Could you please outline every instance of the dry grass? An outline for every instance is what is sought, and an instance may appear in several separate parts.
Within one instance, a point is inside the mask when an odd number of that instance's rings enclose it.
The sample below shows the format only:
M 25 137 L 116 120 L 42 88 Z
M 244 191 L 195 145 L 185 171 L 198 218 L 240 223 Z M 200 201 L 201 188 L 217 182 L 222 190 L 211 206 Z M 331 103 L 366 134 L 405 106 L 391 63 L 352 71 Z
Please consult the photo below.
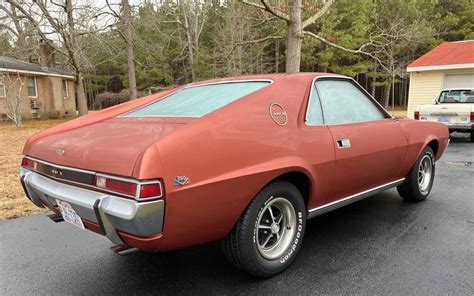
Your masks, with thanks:
M 400 108 L 396 107 L 394 111 L 389 111 L 389 113 L 395 115 L 393 116 L 397 116 L 406 117 L 407 115 L 407 109 L 405 108 Z
M 42 130 L 66 121 L 66 119 L 57 119 L 55 120 L 37 120 L 25 121 L 22 127 L 17 129 L 12 122 L 0 122 L 0 220 L 8 219 L 12 219 L 17 217 L 24 216 L 43 211 L 32 204 L 26 197 L 19 181 L 18 171 L 22 153 L 22 148 L 28 137 Z

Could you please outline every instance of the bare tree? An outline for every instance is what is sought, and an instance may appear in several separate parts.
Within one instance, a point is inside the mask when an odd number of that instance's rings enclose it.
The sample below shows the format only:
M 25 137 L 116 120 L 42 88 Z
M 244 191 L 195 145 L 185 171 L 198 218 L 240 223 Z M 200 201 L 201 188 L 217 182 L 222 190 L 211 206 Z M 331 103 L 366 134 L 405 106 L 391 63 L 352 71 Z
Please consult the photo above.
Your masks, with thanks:
M 180 26 L 185 36 L 185 47 L 188 52 L 188 59 L 191 70 L 191 78 L 194 82 L 196 78 L 196 73 L 195 69 L 198 62 L 200 41 L 201 35 L 204 27 L 207 21 L 209 10 L 211 5 L 210 1 L 192 0 L 177 0 L 174 10 L 175 20 Z
M 287 0 L 287 12 L 280 10 L 273 6 L 266 0 L 260 0 L 260 3 L 252 2 L 248 0 L 239 0 L 243 3 L 260 9 L 268 12 L 280 19 L 286 21 L 288 27 L 287 38 L 286 72 L 291 73 L 300 71 L 301 55 L 301 47 L 304 34 L 304 29 L 313 24 L 325 14 L 333 3 L 333 0 L 329 0 L 323 1 L 323 5 L 318 12 L 314 14 L 310 17 L 304 20 L 303 20 L 302 15 L 303 7 L 302 0 Z
M 128 0 L 122 0 L 122 11 L 123 25 L 126 44 L 127 50 L 127 60 L 129 81 L 130 99 L 137 99 L 137 90 L 135 69 L 134 58 L 133 39 L 134 41 L 133 34 L 133 30 L 131 16 L 130 6 Z
M 126 45 L 128 74 L 129 85 L 130 99 L 137 99 L 137 86 L 136 77 L 135 62 L 134 45 L 135 41 L 134 34 L 134 29 L 132 21 L 131 9 L 130 4 L 128 0 L 121 0 L 121 13 L 116 12 L 112 6 L 114 5 L 108 0 L 106 0 L 107 7 L 109 8 L 111 14 L 117 21 L 121 23 L 121 30 L 117 31 L 124 41 Z
M 261 4 L 256 3 L 249 0 L 239 0 L 243 3 L 260 9 L 268 12 L 280 19 L 286 21 L 288 26 L 287 41 L 286 72 L 291 73 L 300 71 L 301 53 L 301 48 L 302 40 L 305 35 L 316 39 L 330 46 L 344 51 L 369 57 L 377 61 L 381 67 L 387 70 L 389 69 L 378 56 L 377 53 L 383 49 L 373 45 L 378 42 L 377 36 L 373 36 L 368 43 L 362 45 L 357 49 L 350 49 L 330 41 L 318 34 L 307 30 L 309 26 L 314 24 L 327 12 L 335 0 L 322 0 L 323 5 L 320 9 L 305 20 L 302 19 L 303 5 L 301 0 L 286 0 L 286 4 L 288 13 L 278 9 L 269 4 L 268 0 L 260 0 Z M 261 39 L 264 40 L 269 37 Z
M 68 64 L 74 69 L 76 78 L 75 82 L 76 84 L 78 107 L 79 115 L 84 115 L 88 113 L 87 99 L 85 95 L 83 78 L 84 74 L 90 66 L 84 52 L 84 47 L 89 46 L 82 41 L 84 35 L 91 34 L 91 31 L 97 30 L 96 25 L 96 19 L 101 13 L 101 9 L 93 8 L 86 5 L 81 6 L 77 5 L 73 5 L 72 0 L 66 0 L 59 2 L 43 0 L 26 0 L 21 2 L 13 0 L 5 0 L 18 11 L 17 12 L 33 26 L 42 40 L 48 42 L 58 52 L 64 55 L 67 59 Z M 49 41 L 48 35 L 56 36 L 59 38 L 58 42 Z
M 7 117 L 12 120 L 15 124 L 17 128 L 21 127 L 22 120 L 21 113 L 22 109 L 23 93 L 24 86 L 27 79 L 26 75 L 22 77 L 18 72 L 16 73 L 8 73 L 1 76 L 0 75 L 0 79 L 4 80 L 6 100 L 7 105 L 6 112 Z

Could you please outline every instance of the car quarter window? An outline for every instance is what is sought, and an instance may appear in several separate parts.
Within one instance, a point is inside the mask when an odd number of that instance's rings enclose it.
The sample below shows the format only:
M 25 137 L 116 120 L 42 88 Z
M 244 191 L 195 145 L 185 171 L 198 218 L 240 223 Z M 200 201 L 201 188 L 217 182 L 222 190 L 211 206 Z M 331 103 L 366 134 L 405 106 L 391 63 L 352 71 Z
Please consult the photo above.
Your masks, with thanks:
M 314 86 L 311 91 L 310 99 L 308 107 L 307 115 L 306 120 L 306 124 L 312 126 L 318 125 L 322 125 L 324 124 L 323 115 L 321 107 L 321 103 L 319 97 L 317 89 Z
M 350 81 L 346 80 L 318 80 L 315 82 L 315 86 L 319 93 L 325 124 L 329 125 L 355 123 L 360 122 L 380 120 L 388 117 L 375 105 L 375 103 L 360 90 Z
M 242 97 L 258 90 L 270 84 L 270 81 L 244 81 L 242 82 L 232 82 L 188 87 L 174 93 L 164 98 L 146 106 L 128 113 L 123 116 L 130 117 L 154 116 L 158 117 L 162 116 L 171 117 L 201 117 L 234 101 Z

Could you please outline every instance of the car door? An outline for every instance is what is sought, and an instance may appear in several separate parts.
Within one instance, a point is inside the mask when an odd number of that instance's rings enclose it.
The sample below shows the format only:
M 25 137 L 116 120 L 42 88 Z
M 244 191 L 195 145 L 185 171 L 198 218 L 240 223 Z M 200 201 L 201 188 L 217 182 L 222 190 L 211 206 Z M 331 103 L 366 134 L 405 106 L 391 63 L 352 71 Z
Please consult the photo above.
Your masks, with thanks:
M 336 165 L 331 189 L 327 202 L 335 201 L 388 183 L 393 181 L 402 163 L 407 145 L 407 140 L 405 134 L 396 120 L 389 115 L 351 79 L 337 78 L 322 78 L 315 81 L 314 86 L 319 100 L 324 122 L 331 134 L 335 151 Z

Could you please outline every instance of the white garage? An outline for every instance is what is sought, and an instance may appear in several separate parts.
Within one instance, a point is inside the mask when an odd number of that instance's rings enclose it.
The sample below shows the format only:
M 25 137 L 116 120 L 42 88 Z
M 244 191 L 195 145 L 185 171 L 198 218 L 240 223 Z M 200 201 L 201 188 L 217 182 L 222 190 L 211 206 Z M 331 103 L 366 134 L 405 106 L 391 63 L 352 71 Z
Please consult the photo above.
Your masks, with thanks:
M 406 69 L 410 74 L 410 81 L 407 117 L 412 118 L 417 105 L 430 104 L 441 89 L 450 88 L 474 88 L 474 40 L 468 41 L 464 41 L 444 43 L 436 47 L 410 64 Z
M 472 74 L 447 74 L 445 77 L 445 88 L 466 88 L 473 87 L 474 83 L 474 73 Z

